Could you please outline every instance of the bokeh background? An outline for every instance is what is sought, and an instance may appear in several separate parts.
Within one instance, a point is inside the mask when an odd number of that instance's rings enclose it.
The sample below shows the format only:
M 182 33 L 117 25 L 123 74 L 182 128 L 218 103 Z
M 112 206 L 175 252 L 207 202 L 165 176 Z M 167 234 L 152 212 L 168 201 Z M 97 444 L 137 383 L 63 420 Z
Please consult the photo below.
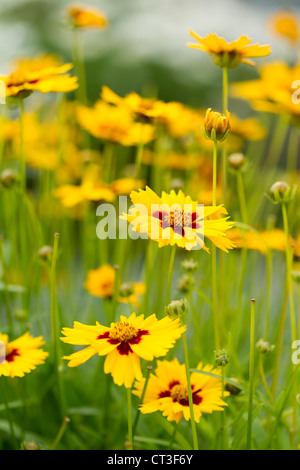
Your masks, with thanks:
M 287 43 L 272 32 L 269 17 L 276 10 L 286 8 L 300 14 L 299 0 L 291 0 L 287 3 L 281 0 L 105 0 L 98 1 L 90 0 L 81 4 L 95 5 L 107 15 L 110 25 L 103 31 L 84 31 L 84 45 L 88 82 L 89 98 L 91 102 L 98 98 L 101 87 L 104 83 L 122 95 L 133 90 L 146 95 L 153 95 L 165 100 L 177 100 L 192 106 L 211 106 L 220 107 L 219 84 L 222 70 L 212 66 L 208 55 L 186 47 L 186 43 L 190 40 L 189 27 L 204 37 L 208 32 L 215 32 L 230 41 L 244 34 L 252 38 L 254 42 L 272 44 L 272 56 L 257 62 L 273 61 L 283 57 L 288 61 L 294 59 L 294 52 Z M 72 60 L 72 35 L 66 24 L 65 10 L 68 5 L 75 2 L 64 0 L 0 0 L 0 72 L 6 73 L 12 60 L 19 56 L 33 55 L 42 52 L 56 53 L 65 60 Z M 257 71 L 245 64 L 230 72 L 230 81 L 256 77 Z M 250 113 L 250 109 L 247 104 L 232 100 L 230 108 L 242 117 Z

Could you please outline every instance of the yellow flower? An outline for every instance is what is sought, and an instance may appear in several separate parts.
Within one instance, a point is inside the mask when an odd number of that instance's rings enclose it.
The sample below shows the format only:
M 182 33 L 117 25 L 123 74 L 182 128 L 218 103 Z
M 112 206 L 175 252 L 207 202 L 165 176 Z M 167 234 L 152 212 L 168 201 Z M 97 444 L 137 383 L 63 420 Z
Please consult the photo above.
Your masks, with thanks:
M 7 97 L 26 97 L 34 91 L 38 91 L 42 93 L 57 92 L 69 92 L 78 88 L 77 77 L 73 77 L 67 73 L 73 66 L 71 63 L 63 64 L 55 57 L 50 55 L 45 55 L 34 58 L 22 59 L 16 63 L 13 72 L 6 76 L 2 76 L 0 78 L 5 84 Z
M 96 269 L 88 271 L 87 278 L 84 285 L 88 292 L 94 296 L 102 298 L 112 298 L 114 293 L 115 273 L 115 269 L 111 265 L 105 264 Z M 139 296 L 144 294 L 145 290 L 145 286 L 144 283 L 127 283 L 118 286 L 118 293 L 117 300 L 122 303 L 128 303 L 135 306 L 139 306 Z
M 110 187 L 113 192 L 117 195 L 126 195 L 130 194 L 132 190 L 142 187 L 144 184 L 142 180 L 137 180 L 133 178 L 127 177 L 123 177 L 125 178 L 120 178 L 110 183 Z
M 123 98 L 118 95 L 114 92 L 107 86 L 103 86 L 102 89 L 101 96 L 102 100 L 110 104 L 113 104 L 125 108 L 133 114 L 135 118 L 145 121 L 151 121 L 159 117 L 161 113 L 164 102 L 153 99 L 145 98 L 134 92 L 130 93 Z
M 150 375 L 143 403 L 140 408 L 142 414 L 152 413 L 157 411 L 161 411 L 168 421 L 176 421 L 177 424 L 183 417 L 187 422 L 190 418 L 190 413 L 185 364 L 181 365 L 176 358 L 171 361 L 163 360 L 157 361 L 157 369 Z M 222 411 L 223 407 L 227 405 L 222 398 L 222 387 L 221 378 L 216 378 L 196 372 L 191 374 L 191 384 L 193 400 L 193 408 L 195 420 L 198 423 L 203 413 L 211 413 L 214 411 Z M 219 369 L 214 369 L 212 365 L 204 366 L 200 361 L 196 370 L 212 373 L 216 375 L 221 375 Z M 134 395 L 141 397 L 145 381 L 145 378 L 135 383 Z M 224 396 L 228 396 L 229 392 L 224 392 Z
M 69 184 L 63 185 L 59 187 L 54 190 L 54 196 L 59 199 L 64 207 L 74 207 L 80 204 L 87 202 L 94 201 L 94 202 L 101 201 L 112 202 L 115 200 L 116 196 L 110 187 L 104 183 L 100 181 L 96 183 L 88 180 L 87 180 L 78 185 L 73 185 Z
M 81 106 L 78 109 L 78 121 L 82 127 L 95 137 L 106 140 L 120 143 L 125 146 L 135 146 L 142 142 L 145 144 L 153 140 L 155 136 L 154 127 L 149 124 L 145 124 L 133 121 L 131 114 L 126 108 L 114 106 L 108 104 L 102 101 L 98 101 L 93 108 Z
M 140 358 L 150 362 L 157 357 L 165 356 L 170 349 L 174 346 L 176 340 L 180 338 L 186 327 L 180 325 L 179 319 L 173 320 L 166 317 L 158 321 L 155 314 L 146 318 L 142 315 L 138 316 L 134 313 L 128 318 L 121 316 L 119 322 L 111 323 L 110 327 L 102 326 L 97 322 L 95 326 L 84 325 L 78 322 L 74 322 L 74 328 L 64 328 L 62 332 L 64 336 L 60 339 L 66 343 L 76 345 L 84 345 L 88 347 L 63 358 L 69 360 L 69 367 L 75 367 L 85 362 L 94 355 L 107 356 L 104 365 L 104 372 L 111 374 L 115 383 L 120 386 L 124 385 L 127 389 L 131 387 L 135 379 L 142 380 L 142 374 L 140 362 Z
M 245 247 L 249 249 L 255 250 L 265 254 L 270 250 L 273 250 L 285 252 L 286 248 L 286 236 L 284 231 L 279 229 L 274 229 L 267 231 L 257 232 L 259 231 L 243 231 L 237 228 L 228 231 L 227 235 L 234 243 L 237 248 L 241 248 Z M 290 236 L 290 245 L 296 242 Z
M 270 19 L 271 26 L 274 31 L 281 36 L 285 36 L 287 38 L 293 43 L 294 43 L 298 40 L 300 32 L 300 28 L 299 19 L 296 15 L 287 11 L 278 11 L 273 14 Z
M 264 57 L 270 55 L 271 49 L 269 45 L 264 45 L 262 46 L 258 44 L 250 45 L 252 40 L 246 36 L 242 36 L 238 39 L 229 43 L 223 38 L 211 33 L 207 36 L 203 38 L 198 35 L 193 31 L 189 30 L 190 34 L 195 38 L 198 44 L 190 43 L 187 44 L 188 47 L 199 49 L 204 51 L 211 55 L 216 65 L 222 67 L 233 68 L 237 67 L 240 63 L 245 63 L 251 65 L 255 65 L 254 61 L 249 58 Z
M 260 79 L 233 83 L 229 91 L 233 97 L 248 100 L 253 108 L 259 111 L 284 114 L 298 121 L 300 116 L 300 108 L 297 102 L 299 98 L 299 93 L 296 88 L 292 88 L 294 83 L 299 80 L 300 68 L 299 63 L 294 66 L 290 66 L 283 62 L 271 63 L 260 68 Z M 293 96 L 293 90 L 295 91 L 297 100 L 294 103 Z
M 0 375 L 11 377 L 21 377 L 35 369 L 37 365 L 43 364 L 48 355 L 48 353 L 39 348 L 45 343 L 42 337 L 32 337 L 28 332 L 13 341 L 9 341 L 8 335 L 0 333 Z
M 102 12 L 95 8 L 83 5 L 71 5 L 68 10 L 69 15 L 73 25 L 79 28 L 103 28 L 107 26 L 108 22 L 107 18 Z
M 203 164 L 203 157 L 197 153 L 190 153 L 186 154 L 173 151 L 170 151 L 166 153 L 160 154 L 158 159 L 155 154 L 149 150 L 144 152 L 142 160 L 144 164 L 154 165 L 160 168 L 164 168 L 182 170 L 190 170 L 195 169 L 199 167 Z
M 226 252 L 233 247 L 232 243 L 226 236 L 226 231 L 232 227 L 233 223 L 219 216 L 220 211 L 227 212 L 221 206 L 217 207 L 209 206 L 200 206 L 188 196 L 185 196 L 181 189 L 177 195 L 173 189 L 169 194 L 162 192 L 161 198 L 157 195 L 148 187 L 144 190 L 133 191 L 130 196 L 134 206 L 130 208 L 129 214 L 123 214 L 121 218 L 129 221 L 132 226 L 132 230 L 140 233 L 147 234 L 149 238 L 158 242 L 159 246 L 174 245 L 190 250 L 195 247 L 203 248 L 209 252 L 208 248 L 204 245 L 204 237 L 209 239 L 218 247 Z
M 229 119 L 231 114 L 226 110 L 226 115 L 213 111 L 209 108 L 207 109 L 204 121 L 204 129 L 205 137 L 209 140 L 214 140 L 223 141 L 227 135 L 230 130 L 230 123 Z

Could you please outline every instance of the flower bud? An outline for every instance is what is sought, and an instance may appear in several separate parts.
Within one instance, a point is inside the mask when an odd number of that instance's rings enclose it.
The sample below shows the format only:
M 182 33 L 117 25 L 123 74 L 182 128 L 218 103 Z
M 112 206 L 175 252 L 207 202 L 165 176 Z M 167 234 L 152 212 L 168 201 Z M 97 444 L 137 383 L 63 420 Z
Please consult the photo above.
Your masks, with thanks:
M 241 389 L 237 386 L 231 383 L 225 382 L 225 390 L 229 392 L 230 392 L 231 395 L 238 395 L 241 391 Z M 235 383 L 240 384 L 240 381 L 236 378 L 230 378 L 230 381 Z
M 178 288 L 180 292 L 186 293 L 190 292 L 191 289 L 194 283 L 193 283 L 191 278 L 186 274 L 184 274 L 184 275 L 180 277 L 178 284 Z
M 274 204 L 285 203 L 289 202 L 294 198 L 296 191 L 297 187 L 296 186 L 290 187 L 287 183 L 282 181 L 278 181 L 272 185 L 269 191 L 269 197 Z
M 43 260 L 49 260 L 53 252 L 53 248 L 50 246 L 46 245 L 42 247 L 38 250 L 38 257 Z
M 230 125 L 229 121 L 230 113 L 226 110 L 226 115 L 213 111 L 209 108 L 207 109 L 204 121 L 204 130 L 203 135 L 209 140 L 218 141 L 224 141 L 227 135 L 230 130 Z
M 25 441 L 21 443 L 21 450 L 40 450 L 40 445 L 38 444 L 33 441 L 30 441 L 28 442 Z
M 215 362 L 219 367 L 225 367 L 229 362 L 229 357 L 225 349 L 221 350 L 220 349 L 217 353 L 216 351 Z
M 263 354 L 267 354 L 266 355 L 273 351 L 275 347 L 275 345 L 271 345 L 266 341 L 262 339 L 260 339 L 256 344 L 256 349 Z
M 124 298 L 131 296 L 134 292 L 133 284 L 131 283 L 122 283 L 120 286 L 119 291 L 119 295 L 122 297 L 126 297 Z
M 175 300 L 170 303 L 166 308 L 166 313 L 171 319 L 180 317 L 185 314 L 188 313 L 189 309 L 189 305 L 187 299 L 181 299 L 179 300 Z
M 182 269 L 187 272 L 193 272 L 197 269 L 198 265 L 198 262 L 192 259 L 185 259 L 181 264 Z
M 300 271 L 297 271 L 295 270 L 291 272 L 291 276 L 293 281 L 299 284 L 300 284 Z
M 15 318 L 19 321 L 26 322 L 28 318 L 28 312 L 26 310 L 22 309 L 16 309 L 14 313 Z
M 231 169 L 235 170 L 239 170 L 245 167 L 247 163 L 247 160 L 243 153 L 232 153 L 228 158 L 228 164 Z
M 17 182 L 18 178 L 17 173 L 12 169 L 8 168 L 4 170 L 3 170 L 0 175 L 0 181 L 2 185 L 6 188 L 10 188 L 11 187 Z

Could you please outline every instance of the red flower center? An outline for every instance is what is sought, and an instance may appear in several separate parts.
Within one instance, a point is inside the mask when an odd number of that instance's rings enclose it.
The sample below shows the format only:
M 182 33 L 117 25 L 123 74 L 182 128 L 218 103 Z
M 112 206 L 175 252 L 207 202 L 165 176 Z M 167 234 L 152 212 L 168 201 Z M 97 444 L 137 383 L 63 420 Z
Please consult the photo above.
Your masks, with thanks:
M 189 406 L 188 394 L 187 387 L 181 384 L 178 380 L 173 380 L 175 381 L 170 382 L 168 390 L 161 391 L 158 398 L 172 397 L 173 402 L 177 402 L 184 406 Z M 194 385 L 191 386 L 192 390 L 193 404 L 198 405 L 202 402 L 203 398 L 197 394 L 202 391 L 199 389 L 193 392 Z
M 133 352 L 131 345 L 138 344 L 141 340 L 143 336 L 149 334 L 149 330 L 143 330 L 135 328 L 134 326 L 129 324 L 129 322 L 118 322 L 112 326 L 111 330 L 101 335 L 99 335 L 97 339 L 107 339 L 110 344 L 118 344 L 117 348 L 118 352 L 122 355 L 127 355 Z

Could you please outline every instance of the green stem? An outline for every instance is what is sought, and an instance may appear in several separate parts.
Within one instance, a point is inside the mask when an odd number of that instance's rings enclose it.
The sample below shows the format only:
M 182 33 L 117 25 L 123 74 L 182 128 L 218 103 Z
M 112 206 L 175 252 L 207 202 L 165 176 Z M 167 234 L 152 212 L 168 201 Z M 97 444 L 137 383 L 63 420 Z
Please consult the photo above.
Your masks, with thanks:
M 10 304 L 9 292 L 8 287 L 8 283 L 6 271 L 6 264 L 4 256 L 3 247 L 3 239 L 4 238 L 0 237 L 0 259 L 2 266 L 2 271 L 4 287 L 4 297 L 8 322 L 9 328 L 9 334 L 13 336 L 14 336 L 13 317 L 13 316 Z
M 248 408 L 248 412 L 247 435 L 247 450 L 251 450 L 252 436 L 252 412 L 253 402 L 254 380 L 254 366 L 255 344 L 255 300 L 251 298 L 251 308 L 250 331 L 250 353 L 249 376 L 249 385 Z
M 197 434 L 196 425 L 194 415 L 193 398 L 190 377 L 190 371 L 188 355 L 188 350 L 186 337 L 186 333 L 183 333 L 183 337 L 182 335 L 183 340 L 184 356 L 186 372 L 187 384 L 188 392 L 188 396 L 190 412 L 191 425 L 193 441 L 193 446 L 194 450 L 199 450 Z
M 70 421 L 71 420 L 67 417 L 65 417 L 62 424 L 54 441 L 54 442 L 51 447 L 51 450 L 55 450 L 60 442 L 65 432 L 67 426 Z
M 135 177 L 138 178 L 139 176 L 141 166 L 142 158 L 144 150 L 144 142 L 142 141 L 138 144 L 136 156 L 135 171 Z
M 143 388 L 140 400 L 140 404 L 143 404 L 150 376 L 150 371 L 152 370 L 152 366 L 148 366 L 147 368 L 147 372 L 144 385 Z M 133 425 L 133 439 L 137 428 L 138 423 L 141 412 L 139 408 L 138 407 Z
M 172 277 L 174 265 L 175 258 L 176 252 L 176 245 L 173 245 L 171 252 L 171 254 L 169 264 L 167 281 L 166 300 L 166 305 L 170 305 L 169 304 L 171 301 L 171 293 Z
M 26 188 L 26 166 L 25 161 L 24 140 L 24 104 L 23 99 L 19 99 L 18 102 L 19 102 L 20 122 L 20 158 L 19 162 L 20 166 L 20 179 L 21 189 L 24 193 L 25 192 Z
M 133 435 L 132 416 L 132 403 L 131 388 L 127 388 L 127 393 L 128 413 L 128 434 L 129 446 L 129 450 L 133 450 Z
M 223 182 L 223 203 L 226 204 L 227 182 L 227 161 L 226 142 L 223 142 L 222 149 L 222 162 L 223 176 L 222 174 Z M 225 115 L 228 109 L 228 68 L 224 67 L 223 70 L 223 93 L 222 102 L 223 114 Z
M 243 179 L 242 172 L 238 170 L 237 175 L 237 184 L 238 194 L 240 206 L 241 219 L 244 224 L 248 224 L 248 216 L 246 199 L 245 195 Z
M 217 140 L 214 140 L 213 151 L 213 199 L 212 203 L 214 207 L 215 206 L 217 205 L 217 199 L 216 195 L 217 187 L 217 150 L 218 152 L 217 145 Z
M 11 437 L 16 451 L 17 450 L 17 442 L 14 431 L 13 423 L 9 406 L 7 398 L 6 389 L 5 378 L 4 376 L 0 378 L 1 389 L 2 393 L 3 401 L 6 412 L 10 430 Z

